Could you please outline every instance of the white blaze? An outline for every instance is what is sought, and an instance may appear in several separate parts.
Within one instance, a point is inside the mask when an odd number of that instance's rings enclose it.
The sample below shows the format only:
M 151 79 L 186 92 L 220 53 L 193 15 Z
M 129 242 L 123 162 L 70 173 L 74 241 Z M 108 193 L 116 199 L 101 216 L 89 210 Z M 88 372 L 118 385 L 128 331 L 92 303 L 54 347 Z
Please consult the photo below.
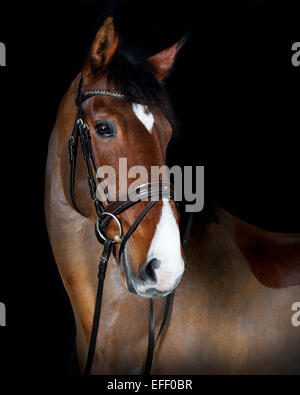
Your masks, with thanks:
M 145 126 L 149 133 L 152 133 L 152 130 L 154 122 L 154 118 L 152 113 L 148 110 L 148 106 L 145 106 L 141 104 L 133 103 L 132 106 L 134 112 L 136 116 L 143 124 Z
M 181 246 L 179 228 L 174 216 L 169 202 L 167 199 L 163 199 L 162 213 L 149 249 L 147 257 L 148 262 L 154 258 L 158 259 L 160 262 L 160 266 L 155 271 L 157 283 L 155 284 L 138 285 L 137 290 L 143 292 L 149 288 L 154 288 L 162 292 L 168 291 L 174 288 L 174 287 L 184 272 L 184 262 L 181 255 Z

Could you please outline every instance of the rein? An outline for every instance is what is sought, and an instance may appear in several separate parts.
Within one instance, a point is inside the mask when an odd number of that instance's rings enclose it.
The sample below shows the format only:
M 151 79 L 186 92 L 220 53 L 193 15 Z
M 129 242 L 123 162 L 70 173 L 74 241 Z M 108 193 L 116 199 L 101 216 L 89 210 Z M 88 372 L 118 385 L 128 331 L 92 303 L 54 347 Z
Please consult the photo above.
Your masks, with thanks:
M 173 186 L 167 181 L 155 181 L 144 184 L 119 196 L 117 200 L 110 201 L 107 190 L 102 187 L 107 203 L 106 208 L 97 195 L 97 184 L 93 172 L 97 173 L 97 166 L 92 147 L 90 130 L 82 106 L 83 102 L 93 96 L 106 96 L 121 99 L 128 99 L 123 93 L 114 90 L 92 89 L 82 92 L 83 78 L 80 79 L 76 101 L 77 111 L 72 133 L 69 139 L 70 177 L 70 192 L 72 203 L 76 211 L 84 216 L 76 204 L 74 188 L 78 142 L 80 143 L 88 174 L 88 182 L 92 201 L 93 200 L 97 217 L 95 231 L 98 241 L 104 245 L 98 268 L 98 283 L 94 315 L 87 359 L 84 375 L 89 375 L 92 367 L 100 319 L 103 289 L 107 266 L 114 244 L 120 244 L 119 255 L 119 261 L 123 268 L 125 275 L 128 271 L 125 259 L 123 255 L 127 242 L 145 216 L 157 202 L 165 197 L 175 200 Z M 141 370 L 142 374 L 149 375 L 151 371 L 154 349 L 161 335 L 167 324 L 170 315 L 174 292 L 166 297 L 163 318 L 156 339 L 155 335 L 155 322 L 152 298 L 149 302 L 149 326 L 147 355 Z M 143 200 L 154 197 L 157 199 L 149 202 L 144 208 L 130 227 L 124 236 L 122 224 L 117 215 Z M 107 228 L 111 220 L 116 222 L 120 232 L 112 238 L 107 237 Z M 130 292 L 137 293 L 126 274 L 127 287 Z M 187 230 L 182 239 L 183 247 L 185 247 L 189 232 L 190 226 L 188 223 Z M 101 180 L 98 176 L 99 182 L 102 188 Z

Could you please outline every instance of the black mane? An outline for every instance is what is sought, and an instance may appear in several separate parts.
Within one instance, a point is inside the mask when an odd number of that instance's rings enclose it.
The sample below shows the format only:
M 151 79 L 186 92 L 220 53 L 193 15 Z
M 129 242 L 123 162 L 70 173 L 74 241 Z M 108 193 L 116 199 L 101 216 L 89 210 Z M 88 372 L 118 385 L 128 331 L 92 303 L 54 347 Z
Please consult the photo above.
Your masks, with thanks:
M 156 77 L 149 65 L 145 62 L 138 61 L 126 52 L 122 51 L 117 51 L 110 63 L 108 69 L 104 72 L 107 74 L 108 82 L 113 82 L 123 94 L 125 94 L 131 102 L 141 103 L 150 107 L 158 106 L 166 118 L 174 125 L 173 114 L 167 93 L 164 87 Z M 98 74 L 102 74 L 101 69 Z

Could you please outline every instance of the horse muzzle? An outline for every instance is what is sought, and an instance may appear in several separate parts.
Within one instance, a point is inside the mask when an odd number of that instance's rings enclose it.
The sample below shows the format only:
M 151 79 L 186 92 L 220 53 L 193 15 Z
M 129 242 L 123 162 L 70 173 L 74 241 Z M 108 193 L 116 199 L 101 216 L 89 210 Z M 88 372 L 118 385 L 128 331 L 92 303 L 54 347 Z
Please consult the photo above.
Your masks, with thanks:
M 124 254 L 121 260 L 121 263 L 124 273 L 128 290 L 145 298 L 157 298 L 164 297 L 173 292 L 180 282 L 184 272 L 184 262 L 181 255 L 173 265 L 165 261 L 155 258 L 143 261 L 137 272 L 133 270 L 131 265 L 126 258 L 127 254 Z

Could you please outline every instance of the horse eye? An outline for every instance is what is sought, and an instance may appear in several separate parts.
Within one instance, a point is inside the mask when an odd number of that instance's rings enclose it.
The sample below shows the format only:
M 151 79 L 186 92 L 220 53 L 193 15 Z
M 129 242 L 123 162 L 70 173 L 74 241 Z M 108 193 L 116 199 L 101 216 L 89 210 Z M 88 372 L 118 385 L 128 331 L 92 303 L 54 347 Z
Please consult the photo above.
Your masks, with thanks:
M 98 135 L 103 138 L 107 138 L 112 137 L 116 135 L 115 130 L 115 128 L 109 122 L 105 121 L 98 121 L 94 126 L 95 131 L 97 134 Z

